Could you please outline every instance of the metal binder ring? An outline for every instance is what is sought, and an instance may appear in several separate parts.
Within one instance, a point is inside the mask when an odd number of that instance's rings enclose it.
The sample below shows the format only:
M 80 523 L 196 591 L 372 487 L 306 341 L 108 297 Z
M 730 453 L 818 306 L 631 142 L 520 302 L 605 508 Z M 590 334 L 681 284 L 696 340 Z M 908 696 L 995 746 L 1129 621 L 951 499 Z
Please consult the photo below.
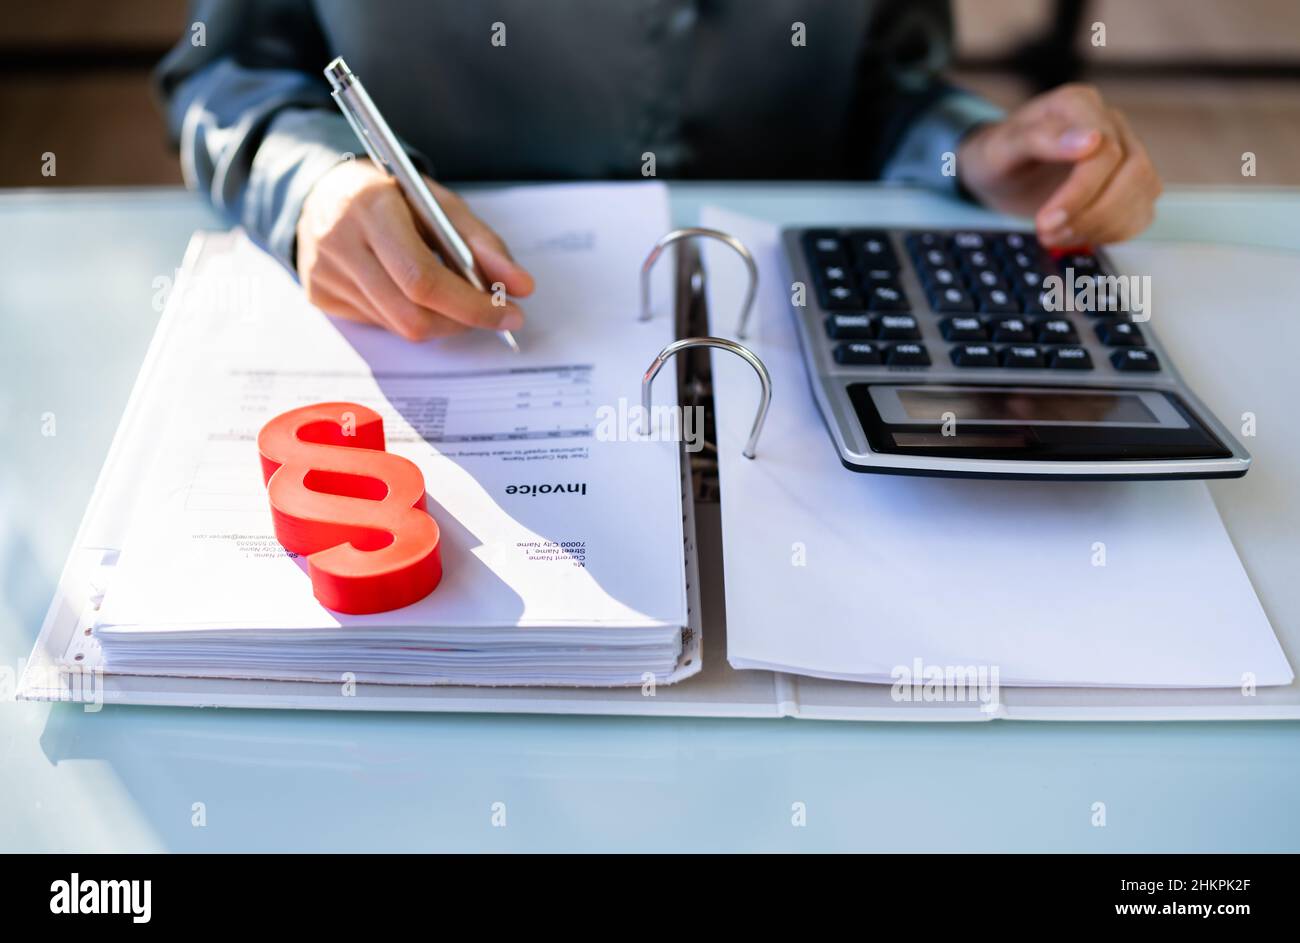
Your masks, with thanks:
M 701 237 L 713 238 L 726 244 L 739 254 L 746 264 L 749 274 L 749 285 L 742 307 L 736 333 L 743 340 L 746 336 L 747 324 L 756 294 L 758 279 L 757 266 L 749 250 L 735 237 L 719 230 L 700 227 L 686 227 L 669 232 L 658 241 L 646 258 L 641 267 L 641 307 L 640 322 L 651 319 L 650 280 L 651 270 L 665 248 L 682 239 Z
M 680 351 L 694 347 L 712 347 L 729 351 L 743 358 L 755 371 L 759 378 L 761 386 L 761 398 L 758 410 L 743 455 L 750 459 L 755 458 L 757 443 L 767 415 L 771 400 L 771 381 L 769 372 L 761 360 L 749 349 L 731 340 L 717 337 L 691 337 L 676 341 L 663 348 L 645 372 L 642 383 L 642 405 L 641 434 L 648 435 L 650 431 L 651 399 L 651 385 L 656 376 L 667 361 Z

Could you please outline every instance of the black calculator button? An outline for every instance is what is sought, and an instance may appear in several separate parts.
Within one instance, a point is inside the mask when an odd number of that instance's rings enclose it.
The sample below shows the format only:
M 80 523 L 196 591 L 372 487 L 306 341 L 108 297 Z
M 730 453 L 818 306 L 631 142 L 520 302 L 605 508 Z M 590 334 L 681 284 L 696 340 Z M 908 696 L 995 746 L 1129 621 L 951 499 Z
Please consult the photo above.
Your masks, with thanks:
M 1049 294 L 1046 290 L 1022 288 L 1018 293 L 1025 313 L 1034 314 L 1050 314 L 1055 313 L 1048 308 Z
M 987 251 L 983 249 L 960 251 L 959 256 L 962 266 L 969 274 L 984 269 L 992 269 L 996 264 L 994 257 Z
M 939 268 L 954 268 L 954 259 L 944 250 L 935 248 L 925 250 L 917 257 L 917 266 L 928 269 Z
M 1020 313 L 1022 307 L 1018 299 L 1011 293 L 1003 288 L 994 288 L 978 291 L 980 312 L 991 314 L 1013 314 Z
M 949 287 L 960 287 L 962 283 L 960 277 L 954 269 L 943 267 L 928 270 L 924 275 L 925 284 L 930 291 L 937 291 Z
M 872 365 L 881 363 L 880 351 L 875 344 L 861 342 L 854 342 L 852 343 L 841 343 L 834 348 L 833 356 L 837 363 L 844 365 Z
M 1138 347 L 1145 346 L 1145 339 L 1136 324 L 1126 320 L 1104 320 L 1097 323 L 1096 329 L 1099 339 L 1108 346 Z
M 867 315 L 861 314 L 835 314 L 827 317 L 825 324 L 827 333 L 831 339 L 840 340 L 862 340 L 869 339 L 874 336 L 875 324 L 874 319 Z
M 931 363 L 926 346 L 915 343 L 898 343 L 893 345 L 888 354 L 888 364 L 892 366 L 927 366 Z
M 967 367 L 996 367 L 998 363 L 997 355 L 991 346 L 984 344 L 965 344 L 952 348 L 951 359 L 956 366 Z
M 1008 284 L 997 270 L 990 268 L 980 268 L 969 271 L 970 282 L 978 290 L 985 290 L 998 289 L 1007 290 Z
M 1029 324 L 1022 318 L 1007 318 L 993 321 L 990 326 L 992 333 L 992 340 L 999 342 L 1030 342 L 1035 338 Z
M 1128 297 L 1129 293 L 1127 284 L 1121 280 L 1098 276 L 1096 294 L 1096 314 L 1127 317 L 1130 311 L 1130 301 L 1135 300 Z
M 851 241 L 855 261 L 862 267 L 876 268 L 898 269 L 898 262 L 886 233 L 873 231 L 853 234 Z
M 1079 273 L 1068 278 L 1062 277 L 1062 288 L 1059 294 L 1062 304 L 1093 317 L 1113 314 L 1105 299 L 1105 277 Z
M 1062 271 L 1073 269 L 1076 276 L 1094 275 L 1100 273 L 1100 264 L 1095 257 L 1087 253 L 1066 253 L 1057 260 Z
M 1040 246 L 1035 236 L 1018 232 L 1009 232 L 998 235 L 995 243 L 997 247 L 1008 254 L 1018 252 L 1038 253 Z
M 828 286 L 835 284 L 849 284 L 851 280 L 851 274 L 847 266 L 839 264 L 823 265 L 819 271 L 822 282 Z
M 1040 349 L 1033 346 L 1010 346 L 1003 349 L 1001 353 L 1002 366 L 1010 368 L 1042 368 L 1044 364 L 1044 359 Z
M 870 288 L 867 297 L 869 309 L 873 311 L 906 311 L 910 309 L 910 305 L 903 291 L 896 286 L 884 285 L 875 285 Z
M 953 248 L 958 251 L 969 250 L 985 250 L 988 246 L 988 241 L 983 233 L 968 231 L 959 231 L 953 233 L 950 238 L 950 242 Z
M 861 270 L 862 280 L 869 286 L 875 284 L 885 284 L 897 287 L 897 271 L 889 268 L 870 267 Z
M 1144 348 L 1124 348 L 1112 353 L 1111 360 L 1116 369 L 1122 371 L 1158 371 L 1160 368 L 1158 360 L 1154 352 Z
M 1051 350 L 1049 354 L 1049 363 L 1052 368 L 1059 369 L 1092 370 L 1093 366 L 1090 354 L 1085 348 L 1075 346 L 1073 347 L 1058 347 Z
M 1004 259 L 1007 268 L 1012 271 L 1040 270 L 1043 266 L 1044 258 L 1039 251 L 1019 250 L 1006 253 Z
M 863 300 L 860 294 L 854 289 L 846 285 L 833 285 L 823 288 L 821 300 L 823 307 L 834 310 L 859 309 L 864 307 Z
M 883 314 L 879 320 L 879 338 L 883 340 L 919 340 L 921 335 L 916 321 L 913 316 L 905 314 Z
M 937 311 L 949 313 L 972 313 L 975 309 L 974 302 L 969 294 L 962 288 L 954 286 L 935 290 L 931 297 L 931 307 Z
M 907 298 L 901 285 L 895 277 L 894 279 L 869 281 L 863 286 L 866 293 L 865 297 L 870 301 L 876 289 L 888 289 L 887 296 L 891 293 L 897 294 L 904 304 L 904 310 L 910 310 L 910 306 L 907 302 Z M 884 305 L 888 303 L 883 296 L 880 303 Z
M 1037 321 L 1035 326 L 1037 331 L 1036 340 L 1041 343 L 1056 344 L 1076 344 L 1080 341 L 1077 332 L 1072 322 L 1063 318 L 1046 318 Z
M 915 258 L 919 258 L 925 251 L 933 249 L 943 249 L 946 244 L 946 239 L 942 234 L 933 232 L 920 232 L 909 234 L 905 239 L 905 244 Z
M 944 338 L 950 342 L 963 341 L 983 341 L 988 339 L 983 322 L 977 317 L 950 317 L 941 320 L 939 326 Z
M 1043 289 L 1045 276 L 1041 270 L 1034 268 L 1018 270 L 1013 276 L 1016 286 L 1024 291 L 1039 291 Z
M 842 256 L 846 253 L 843 242 L 837 233 L 827 230 L 814 230 L 806 233 L 804 237 L 805 246 L 812 257 L 824 259 L 828 257 Z

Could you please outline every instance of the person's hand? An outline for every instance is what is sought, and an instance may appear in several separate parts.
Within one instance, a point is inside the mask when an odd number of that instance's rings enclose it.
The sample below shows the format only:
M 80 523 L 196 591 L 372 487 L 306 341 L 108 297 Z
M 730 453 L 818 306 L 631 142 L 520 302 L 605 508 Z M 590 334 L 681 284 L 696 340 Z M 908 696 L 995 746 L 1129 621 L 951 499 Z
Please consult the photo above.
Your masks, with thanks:
M 329 314 L 382 326 L 413 342 L 473 329 L 516 330 L 524 324 L 521 308 L 496 292 L 479 292 L 457 273 L 445 266 L 419 234 L 412 213 L 393 179 L 367 160 L 350 160 L 340 163 L 317 182 L 305 200 L 297 226 L 296 266 L 309 301 Z M 464 201 L 452 192 L 428 180 L 438 202 L 469 245 L 488 286 L 499 282 L 510 296 L 526 296 L 533 291 L 533 278 L 514 262 L 501 239 L 469 210 Z
M 1035 97 L 1010 114 L 1005 120 L 975 129 L 959 146 L 956 163 L 959 179 L 978 200 L 997 211 L 1033 217 L 1041 241 L 1048 246 L 1057 247 L 1118 242 L 1143 232 L 1153 218 L 1155 201 L 1162 191 L 1161 181 L 1145 149 L 1120 112 L 1107 106 L 1093 86 L 1070 84 Z

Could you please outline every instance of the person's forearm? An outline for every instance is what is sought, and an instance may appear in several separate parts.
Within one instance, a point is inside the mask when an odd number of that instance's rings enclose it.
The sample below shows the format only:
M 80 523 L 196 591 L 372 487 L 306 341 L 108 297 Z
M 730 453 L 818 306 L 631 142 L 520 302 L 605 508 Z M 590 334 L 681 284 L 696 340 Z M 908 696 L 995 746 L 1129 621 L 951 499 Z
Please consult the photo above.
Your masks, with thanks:
M 949 62 L 953 41 L 951 9 L 947 0 L 882 0 L 873 18 L 868 43 L 872 57 L 863 67 L 882 91 L 877 100 L 862 103 L 872 113 L 860 116 L 874 122 L 880 150 L 864 157 L 874 163 L 879 178 L 924 185 L 949 192 L 962 193 L 954 162 L 960 142 L 973 128 L 1005 117 L 1002 111 L 978 96 L 953 87 L 944 80 L 942 72 Z
M 232 222 L 242 226 L 283 264 L 293 268 L 295 230 L 303 201 L 316 181 L 358 146 L 350 127 L 334 107 L 323 76 L 309 64 L 316 59 L 324 60 L 325 52 L 308 5 L 288 0 L 213 0 L 194 5 L 193 16 L 206 27 L 205 44 L 195 46 L 187 33 L 159 67 L 156 77 L 172 138 L 179 148 L 186 184 L 202 193 Z M 268 42 L 271 29 L 293 32 L 281 42 Z M 244 47 L 256 43 L 255 53 Z
M 1006 116 L 1003 111 L 980 97 L 957 89 L 947 88 L 928 107 L 918 113 L 909 125 L 884 168 L 882 179 L 918 184 L 967 196 L 958 176 L 956 156 L 962 139 L 973 130 L 985 124 L 1002 120 Z

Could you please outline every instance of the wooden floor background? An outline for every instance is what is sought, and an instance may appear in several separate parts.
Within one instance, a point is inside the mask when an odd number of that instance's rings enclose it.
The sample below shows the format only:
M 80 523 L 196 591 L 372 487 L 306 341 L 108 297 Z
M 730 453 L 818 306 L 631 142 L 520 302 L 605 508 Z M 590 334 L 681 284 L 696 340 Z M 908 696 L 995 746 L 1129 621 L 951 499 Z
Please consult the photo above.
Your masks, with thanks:
M 1078 46 L 1095 71 L 1091 78 L 1113 103 L 1126 111 L 1170 183 L 1241 184 L 1242 153 L 1255 153 L 1257 174 L 1250 183 L 1300 186 L 1300 3 L 1293 0 L 1093 0 L 1086 9 L 1085 24 L 1105 23 L 1106 46 Z M 0 186 L 167 184 L 181 181 L 177 161 L 167 144 L 148 78 L 154 50 L 162 48 L 186 30 L 189 17 L 183 0 L 134 0 L 115 4 L 92 0 L 46 0 L 40 3 L 10 5 L 0 19 L 0 63 L 6 79 L 0 86 Z M 1011 107 L 1031 92 L 1022 80 L 988 65 L 1042 29 L 1053 13 L 1049 0 L 954 0 L 959 60 L 983 65 L 954 75 L 957 81 Z M 42 154 L 56 154 L 56 177 L 41 176 Z

